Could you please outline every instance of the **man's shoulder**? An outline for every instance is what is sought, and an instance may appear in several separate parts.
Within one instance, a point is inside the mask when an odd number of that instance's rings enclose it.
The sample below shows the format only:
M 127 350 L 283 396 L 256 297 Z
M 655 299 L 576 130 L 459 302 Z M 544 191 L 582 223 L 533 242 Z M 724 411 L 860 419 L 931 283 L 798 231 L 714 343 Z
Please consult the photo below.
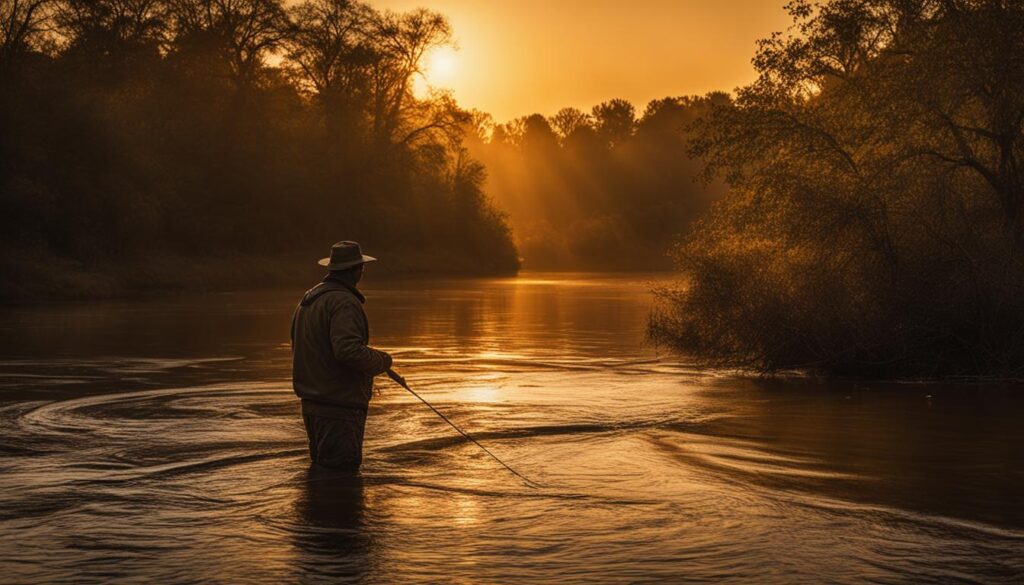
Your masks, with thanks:
M 346 289 L 332 289 L 323 293 L 323 302 L 329 310 L 342 310 L 363 312 L 362 304 L 358 298 L 350 291 Z
M 333 283 L 325 282 L 327 283 L 321 283 L 308 290 L 303 296 L 300 302 L 300 306 L 312 306 L 316 304 L 319 299 L 323 298 L 325 304 L 336 305 L 340 303 L 348 304 L 352 302 L 360 304 L 356 294 L 347 287 Z

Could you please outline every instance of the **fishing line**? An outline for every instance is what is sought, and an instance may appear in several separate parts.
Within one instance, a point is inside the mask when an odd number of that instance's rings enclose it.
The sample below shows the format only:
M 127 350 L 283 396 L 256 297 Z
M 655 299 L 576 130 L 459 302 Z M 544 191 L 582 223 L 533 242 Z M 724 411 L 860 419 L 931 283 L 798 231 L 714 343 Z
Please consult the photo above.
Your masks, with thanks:
M 409 387 L 404 378 L 391 369 L 387 369 L 387 374 L 391 379 L 417 398 L 464 437 L 476 445 L 496 461 L 513 474 L 522 480 L 528 487 L 535 488 L 541 487 L 539 484 L 529 479 L 509 466 L 469 434 L 460 428 L 446 416 Z

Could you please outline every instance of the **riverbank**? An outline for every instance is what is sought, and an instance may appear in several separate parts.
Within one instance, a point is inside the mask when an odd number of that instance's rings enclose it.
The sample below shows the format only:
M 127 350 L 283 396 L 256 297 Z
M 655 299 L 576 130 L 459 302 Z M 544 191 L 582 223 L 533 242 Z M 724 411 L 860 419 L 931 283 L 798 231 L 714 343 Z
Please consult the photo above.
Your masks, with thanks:
M 0 303 L 29 303 L 41 301 L 92 300 L 132 297 L 160 291 L 213 292 L 274 288 L 291 286 L 302 287 L 321 277 L 325 270 L 316 264 L 317 258 L 304 254 L 187 258 L 176 256 L 157 256 L 119 261 L 105 260 L 89 263 L 40 253 L 18 255 L 0 260 L 5 277 L 0 283 Z M 396 277 L 441 276 L 512 276 L 518 272 L 518 268 L 484 263 L 472 258 L 429 250 L 375 252 L 381 260 L 370 268 L 375 276 Z

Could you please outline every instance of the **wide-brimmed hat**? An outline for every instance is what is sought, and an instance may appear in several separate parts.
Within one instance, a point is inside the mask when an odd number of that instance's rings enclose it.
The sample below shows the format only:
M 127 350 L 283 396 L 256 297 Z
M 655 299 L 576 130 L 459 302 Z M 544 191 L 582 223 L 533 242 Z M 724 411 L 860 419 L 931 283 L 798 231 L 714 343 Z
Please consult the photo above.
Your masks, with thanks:
M 378 258 L 362 254 L 360 246 L 357 242 L 351 241 L 341 241 L 334 244 L 331 248 L 330 256 L 319 260 L 319 265 L 326 266 L 330 271 L 347 269 L 363 263 L 376 261 Z

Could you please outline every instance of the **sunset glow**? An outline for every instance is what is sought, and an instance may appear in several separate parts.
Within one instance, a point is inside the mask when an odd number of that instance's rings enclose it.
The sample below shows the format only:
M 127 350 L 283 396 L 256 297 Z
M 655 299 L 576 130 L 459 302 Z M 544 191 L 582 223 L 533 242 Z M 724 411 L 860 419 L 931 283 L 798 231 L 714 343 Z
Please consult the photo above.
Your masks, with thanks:
M 426 57 L 422 73 L 414 79 L 414 91 L 417 96 L 422 97 L 427 95 L 434 90 L 450 90 L 459 80 L 459 53 L 454 47 L 438 47 Z
M 424 74 L 427 80 L 431 85 L 438 86 L 446 86 L 455 80 L 458 72 L 458 55 L 456 51 L 449 47 L 442 47 L 433 52 L 428 58 L 426 69 Z
M 1024 0 L 0 0 L 0 270 L 0 583 L 81 583 L 536 583 L 1024 583 L 1024 261 Z
M 462 106 L 491 113 L 497 122 L 537 112 L 550 116 L 566 105 L 588 110 L 591 106 L 613 97 L 626 98 L 642 110 L 648 101 L 668 96 L 700 94 L 719 89 L 731 90 L 755 79 L 751 60 L 757 40 L 786 29 L 790 22 L 780 2 L 757 0 L 646 0 L 629 5 L 603 0 L 525 0 L 512 4 L 471 0 L 374 0 L 371 4 L 381 10 L 405 11 L 421 7 L 443 13 L 451 23 L 458 50 L 436 58 L 441 62 L 428 64 L 425 80 L 416 80 L 418 93 L 428 85 L 449 89 Z

